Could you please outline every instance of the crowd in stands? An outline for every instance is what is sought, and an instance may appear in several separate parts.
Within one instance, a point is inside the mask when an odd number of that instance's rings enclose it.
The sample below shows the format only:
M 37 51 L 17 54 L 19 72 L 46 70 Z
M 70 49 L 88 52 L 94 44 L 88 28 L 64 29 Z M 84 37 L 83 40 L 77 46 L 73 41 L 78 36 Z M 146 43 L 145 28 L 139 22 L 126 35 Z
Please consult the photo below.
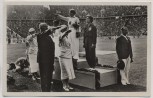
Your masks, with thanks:
M 145 34 L 147 31 L 147 17 L 139 17 L 135 18 L 131 18 L 123 19 L 124 20 L 120 19 L 119 20 L 117 19 L 106 20 L 96 19 L 95 23 L 98 29 L 98 34 L 101 36 L 111 36 L 120 35 L 120 28 L 125 25 L 128 27 L 129 31 L 129 35 L 133 35 L 134 37 L 134 35 Z
M 59 13 L 60 13 L 65 16 L 66 16 L 70 15 L 68 14 L 69 9 L 75 9 L 79 18 L 82 18 L 86 16 L 86 14 L 89 14 L 93 16 L 94 17 L 100 17 L 117 16 L 134 15 L 138 15 L 147 14 L 147 6 L 97 6 L 99 5 L 94 6 L 90 5 L 91 6 L 68 6 L 54 5 L 50 6 L 50 9 L 48 9 L 40 5 L 34 5 L 36 6 L 28 5 L 19 5 L 17 6 L 9 6 L 8 9 L 8 19 L 45 19 L 53 19 L 55 18 L 54 14 Z
M 42 5 L 34 5 L 36 6 L 30 5 L 18 5 L 14 6 L 9 5 L 7 9 L 7 26 L 23 37 L 25 38 L 28 34 L 28 29 L 32 27 L 34 27 L 38 32 L 38 24 L 43 21 L 49 23 L 47 24 L 52 25 L 53 20 L 55 20 L 56 19 L 55 14 L 58 13 L 63 15 L 64 16 L 69 16 L 69 9 L 75 9 L 77 13 L 77 17 L 79 17 L 81 21 L 80 25 L 83 28 L 85 24 L 84 17 L 88 14 L 92 15 L 95 19 L 95 21 L 94 22 L 98 29 L 98 35 L 101 36 L 110 36 L 119 35 L 120 30 L 121 26 L 123 26 L 125 23 L 128 27 L 131 35 L 133 35 L 142 34 L 147 32 L 147 16 L 145 18 L 144 16 L 140 17 L 136 17 L 121 19 L 120 17 L 118 20 L 118 17 L 130 15 L 136 16 L 140 15 L 147 15 L 147 10 L 147 6 L 97 6 L 99 5 L 94 6 L 90 5 L 91 6 L 82 6 L 84 5 L 71 6 L 51 5 L 49 9 L 45 7 Z M 103 19 L 101 18 L 111 17 L 109 16 L 113 16 L 117 17 L 113 19 Z M 64 23 L 62 20 L 62 24 Z
M 7 28 L 7 39 L 6 40 L 8 44 L 22 43 L 26 42 L 25 41 L 25 38 L 22 37 L 18 34 L 8 27 Z

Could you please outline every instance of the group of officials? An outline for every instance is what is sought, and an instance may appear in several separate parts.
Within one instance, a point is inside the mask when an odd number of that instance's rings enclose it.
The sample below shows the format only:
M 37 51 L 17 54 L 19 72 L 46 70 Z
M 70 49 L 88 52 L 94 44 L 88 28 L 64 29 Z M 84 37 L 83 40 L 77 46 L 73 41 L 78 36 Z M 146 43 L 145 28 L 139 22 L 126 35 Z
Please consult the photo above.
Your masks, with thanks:
M 61 15 L 57 14 L 56 16 L 63 20 L 67 21 L 68 25 L 69 26 L 63 25 L 59 25 L 59 21 L 55 21 L 54 20 L 53 27 L 49 26 L 45 23 L 40 23 L 39 25 L 40 33 L 36 33 L 34 28 L 30 28 L 29 30 L 29 34 L 27 37 L 28 46 L 27 53 L 29 60 L 31 72 L 33 74 L 34 78 L 38 76 L 38 72 L 40 72 L 41 86 L 42 92 L 50 92 L 51 88 L 52 74 L 53 76 L 54 66 L 54 59 L 58 57 L 61 71 L 61 78 L 63 85 L 63 90 L 65 91 L 69 91 L 74 89 L 69 85 L 69 80 L 74 79 L 75 77 L 74 69 L 77 69 L 77 61 L 79 58 L 79 33 L 81 32 L 79 24 L 80 23 L 79 19 L 75 15 L 76 13 L 74 9 L 71 9 L 69 13 L 70 17 L 65 17 Z M 120 69 L 121 78 L 121 82 L 123 85 L 130 84 L 128 78 L 128 74 L 130 66 L 130 62 L 132 59 L 132 51 L 131 42 L 129 38 L 127 35 L 128 31 L 126 27 L 122 28 L 122 34 L 117 40 L 116 51 L 117 49 L 118 58 L 123 60 L 125 64 L 125 68 L 121 70 Z M 97 30 L 94 24 L 93 23 L 93 17 L 89 15 L 87 15 L 86 20 L 86 24 L 83 30 L 84 34 L 83 46 L 85 49 L 86 55 L 86 59 L 88 63 L 91 68 L 95 68 L 96 64 L 96 51 L 95 51 L 97 39 Z

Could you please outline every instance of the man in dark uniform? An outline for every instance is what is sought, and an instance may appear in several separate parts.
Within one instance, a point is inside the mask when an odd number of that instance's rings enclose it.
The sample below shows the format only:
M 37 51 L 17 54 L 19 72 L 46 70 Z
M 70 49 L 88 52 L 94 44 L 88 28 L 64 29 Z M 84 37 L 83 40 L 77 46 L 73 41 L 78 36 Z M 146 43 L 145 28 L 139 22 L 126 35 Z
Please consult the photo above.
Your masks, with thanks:
M 125 65 L 124 69 L 120 69 L 121 81 L 122 84 L 125 85 L 130 84 L 129 79 L 129 73 L 130 67 L 130 63 L 133 62 L 133 56 L 131 42 L 130 38 L 127 36 L 128 32 L 128 28 L 126 27 L 122 27 L 121 32 L 122 30 L 122 32 L 121 36 L 117 38 L 116 43 L 116 50 L 118 57 L 118 59 L 123 61 Z
M 52 32 L 49 28 L 48 30 L 48 25 L 45 23 L 40 23 L 39 26 L 40 32 L 37 37 L 38 47 L 38 55 L 37 60 L 39 64 L 40 73 L 41 81 L 41 86 L 42 92 L 50 92 L 51 87 L 52 73 L 53 75 L 54 65 L 53 67 L 54 61 L 54 54 L 55 48 L 54 43 L 50 35 L 51 35 L 53 31 Z
M 90 67 L 95 68 L 96 64 L 95 59 L 96 61 L 96 55 L 95 50 L 96 46 L 97 34 L 97 29 L 92 22 L 93 22 L 93 17 L 89 15 L 86 17 L 86 23 L 87 23 L 84 29 L 84 46 L 86 54 L 86 59 Z

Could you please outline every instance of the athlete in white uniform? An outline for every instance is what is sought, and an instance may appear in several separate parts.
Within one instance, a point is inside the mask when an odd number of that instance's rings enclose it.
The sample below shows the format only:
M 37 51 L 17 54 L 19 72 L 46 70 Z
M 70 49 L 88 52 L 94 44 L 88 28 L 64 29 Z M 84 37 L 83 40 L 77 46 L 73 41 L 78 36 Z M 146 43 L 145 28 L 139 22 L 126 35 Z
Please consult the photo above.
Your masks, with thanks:
M 37 33 L 35 33 L 35 29 L 34 28 L 30 28 L 29 31 L 30 34 L 27 36 L 27 41 L 29 45 L 29 47 L 27 51 L 27 54 L 29 58 L 30 67 L 30 71 L 31 71 L 33 77 L 31 78 L 34 80 L 39 79 L 39 74 L 38 76 L 39 68 L 37 61 L 37 54 L 38 50 L 37 37 Z
M 77 32 L 80 32 L 81 31 L 79 25 L 80 21 L 78 17 L 75 16 L 76 13 L 74 9 L 71 9 L 69 13 L 70 15 L 70 17 L 65 17 L 61 15 L 58 15 L 59 18 L 68 22 L 68 26 L 70 31 L 71 29 L 71 33 L 69 34 L 71 42 L 72 55 L 73 59 L 72 57 L 73 61 L 74 69 L 78 68 L 77 67 L 77 61 L 79 58 L 79 37 L 77 37 Z

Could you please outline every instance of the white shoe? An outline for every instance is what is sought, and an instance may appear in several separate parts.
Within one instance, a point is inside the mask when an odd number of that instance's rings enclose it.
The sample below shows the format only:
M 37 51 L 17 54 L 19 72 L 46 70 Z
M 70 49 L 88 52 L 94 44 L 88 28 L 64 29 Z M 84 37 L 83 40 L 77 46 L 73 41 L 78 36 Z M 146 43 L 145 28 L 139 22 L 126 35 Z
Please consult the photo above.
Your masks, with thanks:
M 122 85 L 127 85 L 127 83 L 123 80 L 121 80 Z
M 75 89 L 69 86 L 68 87 L 69 90 L 73 90 Z
M 67 87 L 63 87 L 63 89 L 65 92 L 69 92 L 69 89 Z
M 36 78 L 40 80 L 40 77 L 38 77 Z
M 125 83 L 130 84 L 132 84 L 128 81 Z
M 33 76 L 32 75 L 32 80 L 36 81 L 35 80 L 37 79 Z
M 127 79 L 126 78 L 126 83 L 129 84 L 130 84 L 129 80 Z

